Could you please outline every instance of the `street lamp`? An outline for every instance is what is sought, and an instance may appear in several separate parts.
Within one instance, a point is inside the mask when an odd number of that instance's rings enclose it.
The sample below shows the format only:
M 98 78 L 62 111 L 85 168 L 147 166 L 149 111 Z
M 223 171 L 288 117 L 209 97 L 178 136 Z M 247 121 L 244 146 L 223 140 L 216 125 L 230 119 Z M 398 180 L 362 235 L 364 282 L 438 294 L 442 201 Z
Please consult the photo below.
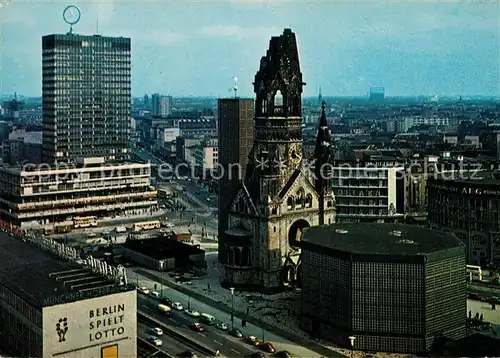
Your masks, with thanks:
M 354 348 L 354 344 L 356 337 L 354 336 L 349 336 L 349 338 L 351 345 L 351 358 L 353 357 Z
M 232 305 L 231 316 L 231 320 L 232 330 L 234 330 L 234 292 L 235 288 L 231 287 L 230 289 L 232 298 Z

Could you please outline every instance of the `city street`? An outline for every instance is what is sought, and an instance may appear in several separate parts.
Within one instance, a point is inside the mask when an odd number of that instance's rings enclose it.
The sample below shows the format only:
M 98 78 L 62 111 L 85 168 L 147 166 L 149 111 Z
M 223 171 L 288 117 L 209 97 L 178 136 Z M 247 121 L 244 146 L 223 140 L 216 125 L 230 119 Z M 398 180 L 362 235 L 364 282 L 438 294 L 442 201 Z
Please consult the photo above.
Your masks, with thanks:
M 214 326 L 209 326 L 205 325 L 206 332 L 196 332 L 190 329 L 188 325 L 195 322 L 199 322 L 198 318 L 190 317 L 183 312 L 172 310 L 171 317 L 167 317 L 163 314 L 158 312 L 157 308 L 159 301 L 138 293 L 138 310 L 143 312 L 157 319 L 185 336 L 202 345 L 215 351 L 219 350 L 221 354 L 227 357 L 243 356 L 251 354 L 257 351 L 237 338 L 230 336 L 229 334 L 218 329 Z M 189 299 L 176 295 L 173 290 L 164 290 L 164 295 L 175 301 L 181 302 L 184 308 L 188 308 Z M 207 313 L 212 314 L 212 310 L 202 310 L 203 307 L 193 300 L 190 306 L 192 309 L 197 310 L 201 313 Z M 224 322 L 230 327 L 230 321 Z M 218 319 L 220 317 L 214 316 Z
M 158 350 L 162 351 L 172 356 L 176 356 L 187 351 L 193 351 L 193 349 L 187 346 L 186 346 L 179 342 L 174 338 L 164 334 L 164 335 L 158 337 L 162 342 L 162 346 L 158 347 L 157 346 Z M 141 338 L 147 340 L 148 336 L 155 335 L 151 331 L 151 327 L 139 321 L 138 320 L 138 325 L 137 336 Z
M 127 269 L 129 282 L 138 284 L 138 286 L 145 286 L 152 290 L 157 285 L 158 292 L 162 291 L 163 296 L 169 297 L 172 301 L 177 301 L 187 307 L 189 301 L 192 308 L 197 310 L 202 313 L 207 313 L 214 316 L 218 320 L 222 321 L 229 325 L 231 324 L 231 315 L 195 299 L 189 299 L 187 295 L 166 286 L 161 287 L 158 283 L 134 272 L 134 269 Z M 259 338 L 272 343 L 278 352 L 285 350 L 302 357 L 315 358 L 324 356 L 299 345 L 293 342 L 254 325 L 247 323 L 246 327 L 242 327 L 242 323 L 240 319 L 235 318 L 234 323 L 234 327 L 242 331 L 244 335 L 253 335 Z M 144 297 L 138 299 L 138 310 L 144 310 L 147 314 L 152 315 L 152 311 L 148 311 L 142 305 L 145 299 L 150 304 L 155 303 L 154 309 L 156 309 L 158 302 Z M 227 343 L 223 340 L 224 336 L 236 344 L 238 343 L 231 337 L 222 333 L 215 332 L 213 333 L 219 336 L 218 342 L 222 343 L 222 347 L 221 352 L 225 352 Z M 233 353 L 228 357 L 233 357 L 237 354 L 230 349 L 233 349 L 244 354 L 241 350 L 246 346 L 248 351 L 252 349 L 250 346 L 240 343 L 238 347 L 231 345 L 229 350 Z M 212 347 L 219 345 L 211 340 Z M 211 332 L 216 328 L 209 328 Z M 343 356 L 339 354 L 336 356 Z

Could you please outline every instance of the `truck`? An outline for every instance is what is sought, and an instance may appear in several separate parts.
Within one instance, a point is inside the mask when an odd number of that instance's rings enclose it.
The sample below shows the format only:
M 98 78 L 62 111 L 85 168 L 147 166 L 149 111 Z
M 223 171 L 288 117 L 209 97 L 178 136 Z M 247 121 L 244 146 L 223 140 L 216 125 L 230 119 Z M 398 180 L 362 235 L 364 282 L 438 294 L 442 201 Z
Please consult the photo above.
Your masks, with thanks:
M 116 227 L 115 230 L 117 233 L 125 233 L 127 231 L 126 227 L 120 226 L 118 227 Z

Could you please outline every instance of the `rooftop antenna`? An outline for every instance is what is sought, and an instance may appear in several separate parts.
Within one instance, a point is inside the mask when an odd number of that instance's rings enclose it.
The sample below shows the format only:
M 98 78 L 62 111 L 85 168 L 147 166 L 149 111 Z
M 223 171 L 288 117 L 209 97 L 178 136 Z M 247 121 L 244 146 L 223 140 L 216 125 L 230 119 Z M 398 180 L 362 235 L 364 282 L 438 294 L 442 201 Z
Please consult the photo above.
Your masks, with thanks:
M 232 79 L 234 79 L 234 83 L 233 90 L 235 95 L 235 99 L 237 99 L 238 83 L 238 77 L 236 76 Z
M 72 35 L 73 31 L 73 25 L 74 25 L 79 22 L 81 17 L 81 13 L 78 7 L 74 5 L 69 5 L 64 9 L 63 14 L 63 18 L 66 23 L 70 25 L 70 31 L 67 33 Z

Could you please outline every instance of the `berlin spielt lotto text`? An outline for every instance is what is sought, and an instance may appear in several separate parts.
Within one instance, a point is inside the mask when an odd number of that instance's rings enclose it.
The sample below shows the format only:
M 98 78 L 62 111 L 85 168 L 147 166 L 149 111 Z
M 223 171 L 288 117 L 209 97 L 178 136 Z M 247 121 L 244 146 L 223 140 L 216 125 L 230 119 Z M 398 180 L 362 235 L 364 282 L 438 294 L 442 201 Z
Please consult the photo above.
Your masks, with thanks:
M 487 165 L 479 163 L 454 163 L 450 164 L 430 163 L 424 165 L 420 163 L 394 164 L 396 179 L 407 179 L 423 177 L 448 180 L 459 179 L 477 180 L 483 178 L 485 172 L 491 173 L 492 177 L 494 172 L 500 169 L 498 165 Z M 310 179 L 315 180 L 320 178 L 325 179 L 345 180 L 352 179 L 372 179 L 377 178 L 377 171 L 391 167 L 387 165 L 381 166 L 373 162 L 344 162 L 340 164 L 324 163 L 318 168 L 314 160 L 304 160 L 297 166 L 292 167 L 299 170 Z M 238 163 L 232 163 L 227 166 L 217 163 L 210 168 L 200 170 L 192 163 L 181 163 L 177 164 L 163 163 L 159 165 L 154 165 L 156 177 L 159 181 L 195 179 L 214 180 L 219 180 L 223 178 L 242 180 L 243 167 Z M 57 181 L 69 180 L 75 173 L 87 171 L 85 166 L 70 163 L 46 164 L 36 164 L 29 163 L 21 165 L 22 172 L 33 173 L 32 176 L 24 174 L 24 178 L 43 181 L 54 181 L 55 170 L 57 170 Z M 282 161 L 255 160 L 253 164 L 255 168 L 263 172 L 267 171 L 278 172 L 288 170 L 288 165 Z M 119 177 L 123 167 L 111 164 L 101 167 L 101 178 L 105 180 L 111 177 Z M 379 179 L 385 179 L 381 175 Z

